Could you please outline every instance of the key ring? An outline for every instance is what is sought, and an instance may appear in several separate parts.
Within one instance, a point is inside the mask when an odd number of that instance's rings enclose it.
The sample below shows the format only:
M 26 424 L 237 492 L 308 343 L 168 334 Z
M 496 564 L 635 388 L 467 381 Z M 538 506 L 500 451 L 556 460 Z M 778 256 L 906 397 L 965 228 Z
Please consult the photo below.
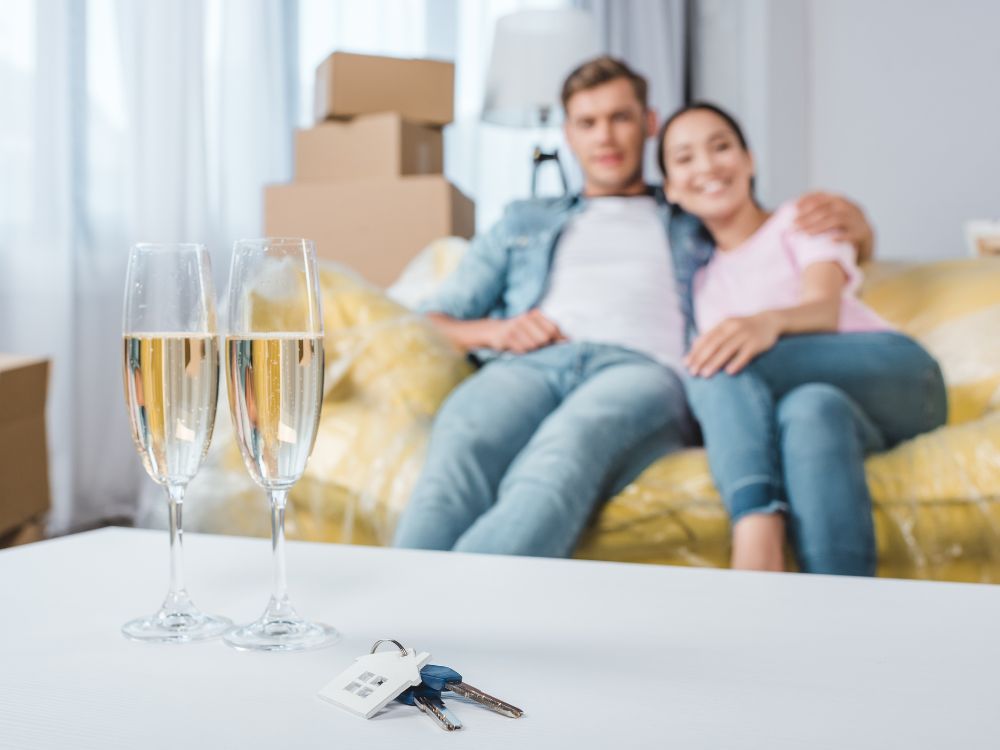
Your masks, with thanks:
M 374 654 L 379 646 L 384 643 L 392 643 L 399 649 L 401 656 L 408 656 L 409 653 L 400 642 L 394 639 L 382 639 L 375 642 L 371 649 L 370 653 Z

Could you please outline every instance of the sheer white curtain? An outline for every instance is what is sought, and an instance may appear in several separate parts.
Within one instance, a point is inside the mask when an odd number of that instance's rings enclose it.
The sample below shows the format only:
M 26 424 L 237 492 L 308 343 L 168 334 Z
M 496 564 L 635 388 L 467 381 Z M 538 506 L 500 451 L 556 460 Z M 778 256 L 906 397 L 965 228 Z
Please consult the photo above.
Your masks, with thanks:
M 133 515 L 142 473 L 129 439 L 120 383 L 120 319 L 122 283 L 129 244 L 141 240 L 206 242 L 213 251 L 217 282 L 224 278 L 230 244 L 235 237 L 260 234 L 260 187 L 289 177 L 295 102 L 295 5 L 277 0 L 148 0 L 140 4 L 124 0 L 40 0 L 4 8 L 4 28 L 19 27 L 0 37 L 0 72 L 14 82 L 12 110 L 30 114 L 30 123 L 6 116 L 0 120 L 3 194 L 14 196 L 0 216 L 0 349 L 48 355 L 54 362 L 49 408 L 50 458 L 53 487 L 52 530 L 58 532 L 105 518 Z M 12 41 L 27 36 L 29 45 Z
M 5 4 L 0 61 L 4 107 L 0 123 L 0 289 L 0 350 L 51 356 L 61 352 L 52 369 L 49 409 L 50 473 L 59 521 L 66 522 L 73 479 L 72 447 L 77 403 L 75 369 L 70 362 L 77 347 L 74 317 L 77 299 L 74 281 L 83 235 L 80 218 L 84 210 L 81 201 L 83 123 L 84 51 L 79 32 L 84 20 L 80 5 L 69 0 L 22 1 Z

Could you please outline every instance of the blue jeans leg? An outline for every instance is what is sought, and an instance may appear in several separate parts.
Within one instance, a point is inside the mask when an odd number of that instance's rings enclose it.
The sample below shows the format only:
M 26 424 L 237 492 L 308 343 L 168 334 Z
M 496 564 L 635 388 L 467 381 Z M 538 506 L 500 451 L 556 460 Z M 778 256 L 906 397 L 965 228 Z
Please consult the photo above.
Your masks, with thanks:
M 808 383 L 827 383 L 845 392 L 883 434 L 887 448 L 944 424 L 947 418 L 947 399 L 944 381 L 939 365 L 917 341 L 897 332 L 869 332 L 865 333 L 838 333 L 791 336 L 780 339 L 772 349 L 758 356 L 747 368 L 767 384 L 776 400 L 800 385 Z
M 398 547 L 449 550 L 475 520 L 493 505 L 500 480 L 514 458 L 545 418 L 560 403 L 558 390 L 546 372 L 519 359 L 493 361 L 459 385 L 442 406 L 433 425 L 423 469 L 395 532 L 393 544 Z
M 801 386 L 790 391 L 777 404 L 777 417 L 785 484 L 789 501 L 789 536 L 802 572 L 866 576 L 874 575 L 877 561 L 870 498 L 864 470 L 864 455 L 885 447 L 882 434 L 858 405 L 841 390 L 830 385 L 815 383 Z
M 745 369 L 735 375 L 719 373 L 711 378 L 685 376 L 684 384 L 691 408 L 702 430 L 711 472 L 733 524 L 749 513 L 768 513 L 788 510 L 783 487 L 781 462 L 775 416 L 776 404 L 768 384 L 754 371 Z
M 496 504 L 480 517 L 454 547 L 460 551 L 559 557 L 569 555 L 593 510 L 621 481 L 623 474 L 637 472 L 636 454 L 651 461 L 660 453 L 690 443 L 691 423 L 679 377 L 670 370 L 639 355 L 609 347 L 595 347 L 596 354 L 583 365 L 575 385 L 558 408 L 548 416 L 508 470 L 499 487 Z

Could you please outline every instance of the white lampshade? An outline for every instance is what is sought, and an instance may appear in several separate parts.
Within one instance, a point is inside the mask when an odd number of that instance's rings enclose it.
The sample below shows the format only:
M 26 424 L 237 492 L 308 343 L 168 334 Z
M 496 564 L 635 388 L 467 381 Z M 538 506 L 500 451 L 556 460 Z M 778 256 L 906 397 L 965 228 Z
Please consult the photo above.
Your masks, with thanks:
M 501 17 L 497 21 L 486 84 L 482 120 L 495 124 L 520 127 L 535 127 L 546 121 L 550 124 L 561 116 L 560 92 L 565 78 L 576 67 L 599 53 L 596 26 L 593 16 L 583 9 L 558 9 L 521 11 Z

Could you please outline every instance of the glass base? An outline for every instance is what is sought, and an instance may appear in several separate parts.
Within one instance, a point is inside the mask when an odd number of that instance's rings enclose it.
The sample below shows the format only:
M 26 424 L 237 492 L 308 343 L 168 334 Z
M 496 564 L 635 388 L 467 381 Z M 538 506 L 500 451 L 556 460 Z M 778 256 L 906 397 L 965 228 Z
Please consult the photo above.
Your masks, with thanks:
M 340 633 L 332 627 L 321 623 L 310 622 L 296 617 L 284 617 L 280 618 L 262 618 L 250 624 L 230 630 L 224 637 L 224 641 L 229 645 L 239 650 L 256 651 L 295 651 L 317 649 L 333 645 L 340 640 Z
M 224 617 L 205 614 L 198 611 L 180 612 L 170 612 L 162 610 L 154 615 L 129 621 L 122 628 L 122 633 L 129 639 L 146 642 L 163 642 L 182 643 L 217 638 L 233 627 L 232 621 Z

